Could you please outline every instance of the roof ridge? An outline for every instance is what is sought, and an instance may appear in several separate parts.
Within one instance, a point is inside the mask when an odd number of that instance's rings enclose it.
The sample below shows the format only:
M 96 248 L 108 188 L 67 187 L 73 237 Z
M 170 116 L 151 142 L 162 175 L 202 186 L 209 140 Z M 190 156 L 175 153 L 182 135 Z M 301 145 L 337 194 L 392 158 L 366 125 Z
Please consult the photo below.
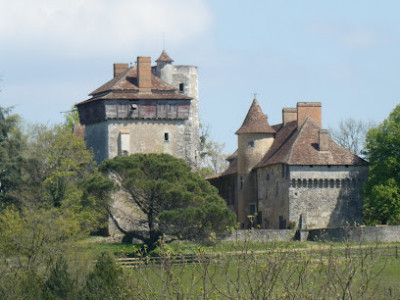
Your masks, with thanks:
M 290 139 L 295 134 L 297 127 L 291 132 L 291 133 L 280 145 L 273 153 L 271 153 L 270 157 L 274 157 L 272 156 L 274 155 L 280 150 L 284 147 L 284 146 Z M 292 147 L 289 152 L 290 154 L 291 152 L 293 148 L 294 147 Z
M 92 96 L 101 92 L 105 92 L 114 90 L 112 88 L 112 87 L 119 83 L 128 73 L 136 68 L 137 67 L 130 67 L 123 72 L 119 74 L 92 92 L 88 95 L 92 95 Z M 111 83 L 112 81 L 113 83 L 110 88 L 106 89 L 107 90 L 101 91 L 101 90 L 102 88 Z M 95 92 L 99 90 L 100 92 Z

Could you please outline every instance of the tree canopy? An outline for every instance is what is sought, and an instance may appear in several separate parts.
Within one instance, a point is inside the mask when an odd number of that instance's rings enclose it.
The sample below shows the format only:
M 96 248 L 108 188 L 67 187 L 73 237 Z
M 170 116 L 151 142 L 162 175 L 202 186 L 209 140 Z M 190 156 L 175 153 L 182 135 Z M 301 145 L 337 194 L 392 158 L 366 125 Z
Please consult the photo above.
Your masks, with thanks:
M 224 200 L 219 196 L 217 190 L 199 175 L 191 171 L 190 167 L 182 160 L 166 154 L 135 154 L 128 156 L 121 156 L 102 162 L 99 169 L 108 174 L 116 180 L 120 188 L 129 195 L 129 201 L 135 204 L 145 216 L 148 231 L 142 232 L 138 230 L 129 231 L 119 226 L 118 221 L 114 218 L 117 226 L 126 236 L 140 239 L 152 248 L 161 237 L 168 235 L 174 239 L 203 240 L 207 239 L 213 231 L 218 236 L 227 231 L 228 227 L 233 226 L 236 218 L 226 205 Z
M 366 224 L 400 224 L 400 105 L 397 105 L 386 120 L 378 126 L 369 130 L 366 139 L 365 155 L 370 164 L 368 181 L 365 186 L 364 209 L 364 216 Z
M 20 185 L 21 168 L 24 162 L 23 153 L 25 142 L 25 140 L 18 125 L 19 117 L 11 114 L 11 108 L 4 108 L 0 106 L 0 202 L 9 202 L 12 198 L 12 192 Z

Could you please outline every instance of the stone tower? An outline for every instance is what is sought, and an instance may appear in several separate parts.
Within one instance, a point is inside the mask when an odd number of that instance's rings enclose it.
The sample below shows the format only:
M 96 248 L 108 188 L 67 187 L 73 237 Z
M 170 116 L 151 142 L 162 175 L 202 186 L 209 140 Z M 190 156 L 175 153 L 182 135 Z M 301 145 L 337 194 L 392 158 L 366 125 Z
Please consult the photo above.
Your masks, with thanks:
M 186 160 L 190 165 L 196 166 L 198 157 L 198 128 L 199 124 L 198 111 L 198 82 L 197 67 L 173 65 L 173 61 L 164 50 L 157 60 L 157 66 L 151 66 L 151 57 L 138 57 L 135 67 L 125 63 L 114 63 L 114 77 L 109 81 L 91 93 L 91 98 L 77 104 L 81 124 L 85 126 L 85 139 L 88 147 L 93 149 L 95 156 L 95 160 L 99 163 L 105 159 L 113 158 L 118 155 L 128 155 L 134 153 L 164 152 Z
M 254 99 L 252 104 L 241 127 L 236 133 L 238 136 L 238 179 L 238 222 L 247 228 L 248 224 L 247 215 L 257 213 L 257 197 L 255 179 L 251 177 L 255 174 L 251 172 L 254 166 L 260 161 L 271 146 L 274 141 L 275 130 L 269 125 L 267 117 L 262 111 L 256 99 Z

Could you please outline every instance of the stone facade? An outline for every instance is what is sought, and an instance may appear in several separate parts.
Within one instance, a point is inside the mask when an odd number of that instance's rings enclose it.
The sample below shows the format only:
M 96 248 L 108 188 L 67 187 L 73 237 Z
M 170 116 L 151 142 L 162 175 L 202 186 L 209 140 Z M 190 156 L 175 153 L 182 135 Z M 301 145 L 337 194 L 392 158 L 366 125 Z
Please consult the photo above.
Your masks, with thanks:
M 193 167 L 197 166 L 199 142 L 199 125 L 198 108 L 199 104 L 197 67 L 193 66 L 172 65 L 173 61 L 164 50 L 161 55 L 156 61 L 157 65 L 151 66 L 151 57 L 138 57 L 135 67 L 125 63 L 114 63 L 114 77 L 109 81 L 91 93 L 91 98 L 77 104 L 81 124 L 85 125 L 85 138 L 87 146 L 93 150 L 97 163 L 121 155 L 127 155 L 135 153 L 166 153 L 183 159 Z M 124 230 L 139 229 L 145 229 L 147 225 L 144 221 L 144 217 L 140 210 L 128 200 L 128 195 L 121 190 L 114 194 L 112 207 L 113 215 L 118 223 Z M 109 234 L 114 236 L 120 234 L 114 222 L 111 218 L 109 224 Z
M 99 163 L 105 159 L 113 158 L 118 155 L 125 155 L 135 153 L 163 152 L 184 159 L 192 166 L 197 166 L 199 137 L 198 133 L 199 122 L 198 111 L 198 82 L 197 67 L 191 66 L 175 66 L 164 50 L 156 65 L 152 67 L 150 57 L 138 57 L 137 64 L 134 68 L 126 64 L 114 64 L 114 78 L 90 94 L 92 98 L 77 104 L 81 124 L 85 125 L 85 139 L 88 147 L 94 150 L 95 160 Z
M 368 174 L 368 167 L 365 161 L 338 145 L 331 139 L 327 130 L 321 128 L 321 103 L 298 103 L 296 108 L 284 108 L 282 112 L 282 124 L 270 126 L 255 99 L 240 129 L 236 132 L 238 136 L 238 149 L 229 159 L 230 165 L 226 171 L 208 180 L 220 190 L 220 194 L 237 214 L 239 223 L 245 228 L 256 224 L 261 228 L 272 229 L 299 228 L 319 228 L 358 224 L 362 224 L 362 188 Z M 247 215 L 257 215 L 253 222 L 248 219 Z M 237 183 L 233 184 L 236 176 Z

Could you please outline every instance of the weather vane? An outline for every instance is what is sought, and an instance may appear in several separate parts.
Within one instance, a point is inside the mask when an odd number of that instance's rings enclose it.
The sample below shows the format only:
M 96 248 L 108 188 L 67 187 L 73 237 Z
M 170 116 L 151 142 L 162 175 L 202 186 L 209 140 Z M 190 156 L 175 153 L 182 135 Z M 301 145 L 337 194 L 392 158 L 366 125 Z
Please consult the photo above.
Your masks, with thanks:
M 254 92 L 256 93 L 253 93 L 255 100 L 257 97 L 258 93 Z

